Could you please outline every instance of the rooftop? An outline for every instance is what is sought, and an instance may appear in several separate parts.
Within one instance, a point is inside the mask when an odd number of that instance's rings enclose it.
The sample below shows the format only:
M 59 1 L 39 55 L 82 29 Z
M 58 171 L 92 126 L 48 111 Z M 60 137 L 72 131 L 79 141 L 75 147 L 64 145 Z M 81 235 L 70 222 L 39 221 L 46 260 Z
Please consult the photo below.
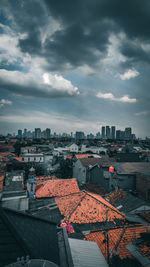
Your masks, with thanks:
M 121 259 L 128 258 L 132 258 L 132 256 L 130 252 L 126 247 L 126 245 L 130 244 L 132 241 L 138 238 L 139 238 L 141 233 L 148 232 L 150 231 L 150 227 L 145 227 L 141 225 L 134 226 L 132 225 L 130 226 L 128 226 L 116 228 L 109 230 L 109 245 L 110 257 L 114 256 L 118 254 Z M 106 235 L 106 231 L 102 230 L 99 230 L 86 235 L 86 239 L 90 241 L 96 241 L 99 246 L 105 258 L 107 259 L 107 252 Z
M 93 166 L 97 164 L 99 165 L 106 166 L 110 166 L 111 162 L 112 163 L 117 161 L 113 158 L 104 157 L 100 158 L 84 158 L 80 159 L 81 162 L 84 167 L 88 167 L 89 165 Z
M 5 266 L 5 265 L 16 261 L 17 257 L 25 256 L 29 255 L 30 257 L 35 259 L 40 258 L 44 259 L 49 260 L 57 264 L 58 264 L 58 257 L 59 259 L 58 250 L 57 237 L 56 224 L 47 221 L 42 219 L 38 219 L 33 216 L 20 212 L 14 211 L 4 208 L 0 208 L 0 254 L 1 266 Z
M 93 157 L 93 154 L 75 154 L 76 159 L 90 158 Z
M 69 222 L 75 223 L 82 224 L 101 222 L 112 221 L 116 224 L 115 219 L 122 220 L 122 221 L 125 219 L 124 214 L 119 211 L 103 198 L 99 195 L 98 195 L 84 191 L 85 192 L 80 192 L 62 197 L 58 197 L 55 199 L 56 203 L 58 206 L 61 213 L 65 217 L 69 220 Z
M 140 173 L 146 175 L 150 175 L 150 162 L 126 162 L 122 163 L 114 163 L 114 166 L 117 171 L 117 173 L 133 174 Z
M 79 192 L 79 188 L 77 182 L 75 178 L 71 178 L 73 179 L 62 179 L 52 180 L 44 181 L 42 185 L 38 188 L 36 190 L 36 196 L 37 198 L 50 197 L 62 196 L 73 193 L 78 192 Z
M 116 208 L 117 206 L 119 210 L 125 212 L 125 213 L 130 212 L 144 205 L 149 206 L 150 206 L 150 202 L 142 199 L 120 189 L 117 189 L 111 193 L 110 194 L 106 196 L 106 199 L 110 201 Z

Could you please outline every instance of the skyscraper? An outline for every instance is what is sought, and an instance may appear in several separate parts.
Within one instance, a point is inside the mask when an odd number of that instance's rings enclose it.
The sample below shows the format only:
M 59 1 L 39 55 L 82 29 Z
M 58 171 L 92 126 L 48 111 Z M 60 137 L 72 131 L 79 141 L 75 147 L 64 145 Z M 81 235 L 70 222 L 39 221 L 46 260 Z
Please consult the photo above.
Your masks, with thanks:
M 39 128 L 35 128 L 35 139 L 40 139 L 41 137 L 41 129 Z
M 114 139 L 115 139 L 116 130 L 114 125 L 113 127 L 112 125 L 111 130 L 111 138 Z
M 27 129 L 25 128 L 24 130 L 23 137 L 26 138 L 27 136 Z
M 110 137 L 110 127 L 108 126 L 106 126 L 106 136 L 108 140 Z
M 45 133 L 46 131 L 46 139 L 49 139 L 51 135 L 51 129 L 47 128 L 46 129 Z
M 85 137 L 84 132 L 76 132 L 75 134 L 75 138 L 81 140 L 79 139 L 84 139 Z
M 102 126 L 102 138 L 105 138 L 105 126 Z
M 18 132 L 18 138 L 21 139 L 22 137 L 22 130 L 19 129 Z
M 131 127 L 127 127 L 126 129 L 125 127 L 125 138 L 126 140 L 130 140 L 132 137 L 132 131 Z

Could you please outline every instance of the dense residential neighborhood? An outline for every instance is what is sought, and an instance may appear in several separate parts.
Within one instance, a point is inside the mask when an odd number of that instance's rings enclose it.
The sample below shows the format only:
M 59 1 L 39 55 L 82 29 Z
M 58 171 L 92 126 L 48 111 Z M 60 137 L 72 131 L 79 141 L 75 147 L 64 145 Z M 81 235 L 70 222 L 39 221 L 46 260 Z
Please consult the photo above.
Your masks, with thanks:
M 142 141 L 138 140 L 134 141 L 102 140 L 77 140 L 73 138 L 57 139 L 59 138 L 35 139 L 1 137 L 0 144 L 0 250 L 1 267 L 17 262 L 35 264 L 36 259 L 41 259 L 43 263 L 53 262 L 54 266 L 66 267 L 75 266 L 87 266 L 91 267 L 106 266 L 141 266 L 150 265 L 150 165 L 149 157 L 150 151 L 149 140 Z

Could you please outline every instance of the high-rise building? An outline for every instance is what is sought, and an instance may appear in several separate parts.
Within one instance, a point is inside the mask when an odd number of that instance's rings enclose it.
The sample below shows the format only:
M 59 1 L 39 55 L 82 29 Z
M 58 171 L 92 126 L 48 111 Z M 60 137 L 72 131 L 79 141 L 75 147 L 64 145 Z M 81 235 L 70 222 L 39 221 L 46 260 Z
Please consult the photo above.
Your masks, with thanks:
M 102 126 L 102 138 L 105 138 L 105 126 Z
M 119 140 L 124 140 L 125 132 L 120 130 L 116 130 L 116 139 Z
M 75 138 L 79 140 L 86 138 L 85 137 L 84 132 L 79 131 L 78 133 L 78 130 L 75 134 Z
M 94 139 L 96 137 L 91 133 L 87 135 L 87 139 Z
M 132 131 L 131 127 L 127 127 L 126 129 L 125 127 L 125 139 L 127 140 L 131 140 L 132 136 Z
M 18 132 L 18 138 L 21 139 L 22 137 L 22 130 L 19 129 Z
M 35 139 L 40 139 L 41 137 L 41 129 L 39 128 L 35 128 Z
M 110 127 L 108 126 L 106 126 L 106 138 L 109 139 L 110 137 Z
M 115 126 L 112 126 L 111 129 L 111 138 L 114 139 L 115 139 L 116 130 Z
M 100 139 L 101 136 L 99 131 L 97 134 L 96 132 L 96 139 Z
M 46 133 L 46 139 L 49 139 L 51 136 L 51 129 L 50 128 L 46 128 L 45 135 Z
M 27 136 L 27 129 L 25 128 L 24 130 L 23 137 L 26 138 Z

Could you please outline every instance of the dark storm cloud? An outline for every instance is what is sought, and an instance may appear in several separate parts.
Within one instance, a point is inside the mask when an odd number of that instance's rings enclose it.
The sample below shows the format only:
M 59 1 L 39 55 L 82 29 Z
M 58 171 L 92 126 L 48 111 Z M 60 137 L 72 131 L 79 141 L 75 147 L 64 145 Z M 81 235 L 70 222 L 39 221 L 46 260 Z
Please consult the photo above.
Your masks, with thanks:
M 50 64 L 50 68 L 58 69 L 64 66 L 64 64 L 68 63 L 73 66 L 80 66 L 84 64 L 92 65 L 96 64 L 98 60 L 104 57 L 109 43 L 109 37 L 111 33 L 116 34 L 120 32 L 124 32 L 129 40 L 133 41 L 135 39 L 139 40 L 136 46 L 131 47 L 130 42 L 120 44 L 121 52 L 132 62 L 140 60 L 147 61 L 147 52 L 142 50 L 139 44 L 141 42 L 149 42 L 150 34 L 150 15 L 150 2 L 146 0 L 133 0 L 135 1 L 128 0 L 124 1 L 116 0 L 75 0 L 77 1 L 65 0 L 61 1 L 51 0 L 40 1 L 36 0 L 32 1 L 4 1 L 5 10 L 7 9 L 13 17 L 15 23 L 16 29 L 22 33 L 27 33 L 26 39 L 20 39 L 19 44 L 22 51 L 30 53 L 32 55 L 40 55 L 46 58 Z M 41 32 L 44 32 L 47 25 L 51 26 L 50 18 L 52 17 L 60 23 L 60 29 L 54 32 L 51 36 L 47 35 L 45 42 L 42 44 L 41 36 Z
M 76 24 L 59 31 L 55 32 L 52 36 L 52 40 L 47 39 L 45 46 L 46 54 L 51 58 L 53 55 L 58 65 L 64 62 L 67 62 L 74 66 L 78 66 L 87 63 L 93 64 L 99 60 L 99 57 L 103 57 L 106 51 L 106 45 L 108 42 L 108 22 L 102 22 L 99 24 L 97 24 L 87 29 L 87 33 L 83 26 Z M 97 52 L 102 53 L 97 56 Z

